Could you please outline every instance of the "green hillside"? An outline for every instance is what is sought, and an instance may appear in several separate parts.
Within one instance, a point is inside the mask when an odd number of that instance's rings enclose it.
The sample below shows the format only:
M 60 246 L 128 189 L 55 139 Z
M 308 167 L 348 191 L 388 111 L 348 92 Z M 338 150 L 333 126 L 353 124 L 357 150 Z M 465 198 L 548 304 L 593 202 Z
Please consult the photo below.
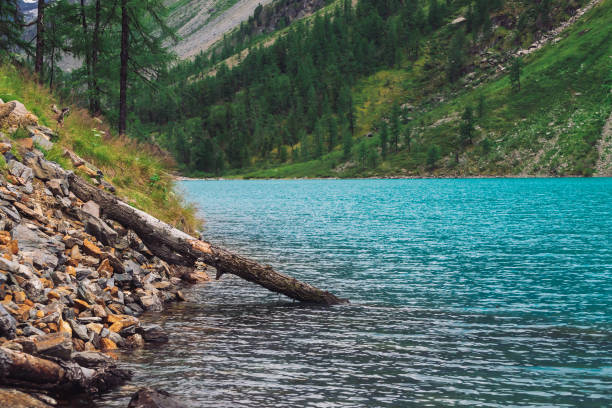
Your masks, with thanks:
M 390 105 L 409 103 L 411 110 L 403 114 L 403 121 L 398 152 L 390 151 L 386 158 L 353 157 L 348 163 L 343 161 L 340 151 L 335 151 L 319 160 L 247 172 L 242 176 L 249 177 L 302 177 L 306 176 L 329 177 L 397 176 L 558 175 L 592 175 L 599 156 L 597 148 L 602 134 L 602 128 L 612 109 L 611 87 L 612 81 L 612 2 L 604 1 L 562 34 L 560 42 L 548 46 L 522 59 L 521 90 L 513 94 L 508 73 L 477 68 L 456 87 L 446 86 L 439 71 L 437 76 L 425 67 L 429 64 L 443 64 L 433 55 L 424 55 L 416 62 L 400 69 L 382 70 L 359 81 L 353 88 L 357 114 L 357 143 L 369 146 L 361 152 L 380 147 L 379 120 L 391 118 Z M 468 105 L 474 109 L 474 134 L 472 143 L 461 145 L 460 136 L 461 117 Z M 406 142 L 407 132 L 410 136 L 410 151 Z M 440 41 L 450 35 L 440 32 Z M 373 131 L 373 138 L 365 137 Z
M 141 122 L 137 131 L 153 133 L 159 143 L 172 151 L 186 173 L 194 175 L 221 175 L 233 177 L 340 177 L 407 176 L 548 175 L 591 175 L 596 171 L 602 128 L 610 113 L 612 3 L 608 0 L 599 2 L 573 1 L 515 1 L 381 2 L 362 0 L 352 7 L 349 2 L 332 3 L 310 17 L 271 35 L 252 37 L 247 26 L 233 32 L 217 50 L 181 64 L 159 79 L 161 91 L 142 90 L 136 105 Z M 515 60 L 518 50 L 553 39 L 550 43 Z M 514 62 L 521 88 L 511 86 L 510 71 Z M 158 98 L 168 101 L 161 111 L 149 102 Z M 587 14 L 571 18 L 586 5 Z M 237 55 L 227 60 L 219 59 L 232 52 Z M 565 23 L 569 28 L 554 32 Z

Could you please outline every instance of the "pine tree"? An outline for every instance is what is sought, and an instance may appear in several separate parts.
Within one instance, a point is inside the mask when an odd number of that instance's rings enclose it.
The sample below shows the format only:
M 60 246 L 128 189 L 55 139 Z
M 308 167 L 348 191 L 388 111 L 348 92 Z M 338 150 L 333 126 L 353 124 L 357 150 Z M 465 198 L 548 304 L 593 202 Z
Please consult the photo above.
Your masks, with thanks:
M 352 150 L 353 144 L 353 138 L 351 133 L 346 127 L 343 131 L 343 157 L 346 161 L 350 158 Z
M 452 40 L 448 54 L 447 72 L 448 78 L 451 82 L 454 82 L 460 78 L 462 73 L 465 60 L 465 35 L 461 29 L 455 35 Z
M 400 119 L 401 114 L 400 110 L 400 106 L 398 104 L 394 104 L 391 115 L 390 125 L 391 141 L 393 147 L 395 152 L 398 152 L 399 148 L 399 142 L 401 130 Z
M 120 70 L 119 87 L 120 91 L 119 104 L 119 118 L 118 129 L 120 135 L 125 135 L 127 128 L 127 108 L 128 75 L 130 71 L 136 74 L 142 79 L 148 81 L 147 74 L 155 73 L 155 68 L 168 62 L 169 55 L 162 45 L 162 41 L 167 37 L 176 38 L 174 33 L 165 23 L 163 15 L 166 9 L 163 0 L 120 0 L 121 30 L 120 51 Z
M 22 49 L 31 52 L 31 48 L 29 44 L 22 39 L 23 18 L 18 9 L 17 0 L 2 0 L 0 3 L 0 51 L 17 51 L 18 49 Z
M 510 76 L 511 88 L 514 94 L 520 92 L 521 86 L 520 80 L 521 72 L 521 63 L 520 58 L 516 57 L 511 61 L 510 72 Z
M 335 118 L 335 117 L 330 115 L 327 122 L 328 126 L 328 142 L 327 144 L 328 152 L 331 152 L 337 143 L 338 135 L 338 131 L 337 122 Z
M 426 156 L 426 162 L 427 166 L 430 171 L 434 169 L 435 169 L 437 163 L 440 158 L 440 150 L 438 146 L 436 145 L 432 145 L 428 148 Z
M 474 121 L 473 110 L 471 106 L 467 106 L 464 111 L 462 118 L 462 122 L 460 126 L 460 143 L 462 147 L 473 144 L 473 136 L 475 128 Z
M 387 156 L 388 150 L 388 146 L 389 132 L 387 123 L 383 121 L 381 126 L 380 137 L 381 155 L 383 160 L 385 160 Z
M 410 127 L 408 126 L 407 125 L 404 129 L 404 142 L 407 149 L 409 153 L 411 151 L 412 135 L 412 131 Z

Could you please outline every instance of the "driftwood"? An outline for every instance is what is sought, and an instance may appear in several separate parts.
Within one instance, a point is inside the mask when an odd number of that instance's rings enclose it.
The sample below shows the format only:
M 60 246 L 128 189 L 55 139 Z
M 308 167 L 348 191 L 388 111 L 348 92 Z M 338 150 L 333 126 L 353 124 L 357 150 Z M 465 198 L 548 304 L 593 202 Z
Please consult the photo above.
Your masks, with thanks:
M 94 368 L 86 368 L 72 361 L 65 361 L 57 359 L 54 361 L 0 346 L 0 384 L 11 385 L 28 389 L 61 391 L 72 390 L 96 392 L 104 391 L 129 379 L 131 375 L 128 371 L 118 368 L 115 363 L 101 363 Z
M 225 273 L 234 274 L 246 280 L 260 285 L 274 292 L 281 293 L 298 301 L 331 305 L 349 302 L 348 300 L 339 298 L 333 294 L 275 271 L 269 266 L 264 266 L 243 257 L 231 253 L 204 241 L 196 239 L 189 235 L 159 220 L 144 212 L 132 207 L 111 194 L 93 186 L 74 174 L 70 174 L 68 178 L 71 191 L 83 201 L 91 200 L 97 203 L 106 216 L 117 221 L 123 225 L 134 230 L 152 252 L 169 263 L 193 266 L 198 259 L 217 269 L 217 280 Z

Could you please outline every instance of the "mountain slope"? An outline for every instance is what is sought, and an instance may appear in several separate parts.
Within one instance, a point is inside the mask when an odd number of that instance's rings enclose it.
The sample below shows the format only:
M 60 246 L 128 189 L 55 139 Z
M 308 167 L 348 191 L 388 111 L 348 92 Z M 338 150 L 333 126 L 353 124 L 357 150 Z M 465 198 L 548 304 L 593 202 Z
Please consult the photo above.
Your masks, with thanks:
M 180 59 L 192 58 L 199 53 L 208 50 L 213 44 L 222 39 L 225 33 L 229 32 L 251 16 L 259 4 L 266 5 L 273 0 L 168 0 L 167 5 L 170 12 L 168 21 L 171 26 L 176 29 L 180 39 L 178 43 L 172 47 Z
M 231 57 L 231 69 L 206 57 L 169 74 L 167 83 L 176 101 L 161 114 L 143 108 L 143 117 L 168 118 L 149 128 L 161 132 L 161 139 L 191 171 L 219 169 L 225 174 L 249 177 L 356 176 L 593 175 L 599 157 L 601 130 L 610 113 L 610 35 L 612 16 L 610 1 L 551 1 L 534 4 L 523 0 L 454 2 L 436 16 L 432 9 L 445 3 L 430 1 L 426 7 L 415 10 L 363 0 L 347 15 L 347 2 L 332 4 L 309 20 L 257 41 L 265 48 L 251 47 L 239 38 L 232 44 L 242 57 Z M 344 137 L 347 111 L 338 111 L 342 99 L 349 97 L 341 86 L 348 86 L 356 119 L 352 139 Z M 508 75 L 512 58 L 523 47 L 520 90 L 513 89 Z M 392 34 L 398 25 L 410 31 L 397 43 Z M 598 5 L 579 18 L 581 8 L 590 5 Z M 547 46 L 542 44 L 561 31 L 561 35 Z M 176 150 L 175 146 L 190 146 L 192 151 Z M 560 30 L 576 19 L 576 23 L 567 30 Z M 467 121 L 469 130 L 462 136 Z

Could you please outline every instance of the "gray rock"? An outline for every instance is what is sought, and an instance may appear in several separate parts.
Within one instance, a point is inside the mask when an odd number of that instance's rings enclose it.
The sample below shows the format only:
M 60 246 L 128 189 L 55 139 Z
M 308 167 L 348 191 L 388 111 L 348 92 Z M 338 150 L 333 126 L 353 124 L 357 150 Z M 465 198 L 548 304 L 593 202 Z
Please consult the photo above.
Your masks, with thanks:
M 84 223 L 86 232 L 96 237 L 99 241 L 108 246 L 113 246 L 118 237 L 118 233 L 101 219 L 86 212 L 80 209 L 77 213 L 80 220 Z
M 91 200 L 90 200 L 83 204 L 81 210 L 97 218 L 101 217 L 100 216 L 100 207 L 98 204 Z
M 16 160 L 12 160 L 8 162 L 8 167 L 10 174 L 21 179 L 26 183 L 31 181 L 33 177 L 33 172 L 31 168 L 27 166 L 23 165 L 23 164 Z
M 134 393 L 129 403 L 128 408 L 183 408 L 185 405 L 172 397 L 166 392 L 162 390 L 157 391 L 151 388 L 143 388 Z
M 74 334 L 79 338 L 84 341 L 88 341 L 89 337 L 85 326 L 78 323 L 74 320 L 67 320 L 70 325 L 72 329 Z
M 37 145 L 41 147 L 43 149 L 47 151 L 52 149 L 54 144 L 48 139 L 44 136 L 40 134 L 34 134 L 32 137 L 33 142 Z
M 17 223 L 21 223 L 21 216 L 13 206 L 5 205 L 1 205 L 0 208 L 9 218 Z
M 143 325 L 137 328 L 137 333 L 142 335 L 143 339 L 147 342 L 156 343 L 164 343 L 168 342 L 169 338 L 167 334 L 160 325 Z
M 3 305 L 0 304 L 0 336 L 7 337 L 5 338 L 11 339 L 15 338 L 16 334 L 16 328 L 17 322 L 9 312 L 5 309 Z
M 46 182 L 46 185 L 53 195 L 58 196 L 67 196 L 69 192 L 68 184 L 66 180 L 62 179 L 53 179 Z
M 35 265 L 39 267 L 49 266 L 54 269 L 57 267 L 59 259 L 58 258 L 65 249 L 65 245 L 57 238 L 51 238 L 40 232 L 32 230 L 23 224 L 18 224 L 11 232 L 12 238 L 19 242 L 20 252 L 24 255 L 31 257 Z
M 163 306 L 161 301 L 157 295 L 153 294 L 149 295 L 148 295 L 140 297 L 139 300 L 144 309 L 150 311 L 159 312 L 163 310 Z
M 106 365 L 107 364 L 113 363 L 113 359 L 105 354 L 104 353 L 89 351 L 85 351 L 83 352 L 76 352 L 72 353 L 72 359 L 80 365 L 84 367 L 90 368 L 94 368 Z
M 56 163 L 47 161 L 40 152 L 32 151 L 26 153 L 24 156 L 24 163 L 33 170 L 35 176 L 44 181 L 55 179 L 66 179 L 68 172 L 63 169 Z

